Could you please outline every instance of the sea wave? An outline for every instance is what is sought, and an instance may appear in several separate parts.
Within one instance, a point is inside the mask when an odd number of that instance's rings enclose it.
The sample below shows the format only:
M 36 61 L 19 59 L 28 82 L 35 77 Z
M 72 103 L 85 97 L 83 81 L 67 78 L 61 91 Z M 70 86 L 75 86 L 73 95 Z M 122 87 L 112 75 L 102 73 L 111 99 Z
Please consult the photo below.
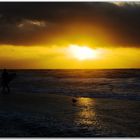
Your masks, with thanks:
M 140 100 L 140 70 L 14 70 L 17 74 L 17 78 L 11 82 L 11 86 L 12 92 L 16 92 L 18 93 L 22 92 L 29 93 L 41 93 L 60 94 L 70 96 L 95 97 L 124 99 L 136 100 Z

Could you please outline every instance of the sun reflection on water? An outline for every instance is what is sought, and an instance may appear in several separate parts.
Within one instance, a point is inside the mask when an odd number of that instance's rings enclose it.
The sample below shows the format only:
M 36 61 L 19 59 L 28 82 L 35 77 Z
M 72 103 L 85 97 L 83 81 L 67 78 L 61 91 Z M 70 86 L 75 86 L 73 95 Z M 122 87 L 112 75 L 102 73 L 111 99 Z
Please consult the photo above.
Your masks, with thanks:
M 87 126 L 94 125 L 96 122 L 96 113 L 94 109 L 95 103 L 94 99 L 89 98 L 85 98 L 81 97 L 83 98 L 78 98 L 78 100 L 77 105 L 79 109 L 76 115 L 76 119 L 75 121 L 77 125 L 82 125 Z
M 80 97 L 82 98 L 78 98 L 78 105 L 80 106 L 84 106 L 88 107 L 93 105 L 94 104 L 94 100 L 90 98 Z

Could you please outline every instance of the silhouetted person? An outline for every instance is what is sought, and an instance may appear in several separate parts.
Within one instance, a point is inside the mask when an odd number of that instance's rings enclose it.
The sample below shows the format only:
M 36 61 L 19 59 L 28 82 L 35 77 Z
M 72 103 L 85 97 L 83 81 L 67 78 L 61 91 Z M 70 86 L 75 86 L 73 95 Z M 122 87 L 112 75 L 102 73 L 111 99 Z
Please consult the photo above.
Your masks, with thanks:
M 9 79 L 10 76 L 6 69 L 4 69 L 1 76 L 1 83 L 2 89 L 2 93 L 10 93 L 9 82 L 10 82 Z
M 76 98 L 72 98 L 72 103 L 74 103 L 74 105 L 77 101 L 77 99 Z

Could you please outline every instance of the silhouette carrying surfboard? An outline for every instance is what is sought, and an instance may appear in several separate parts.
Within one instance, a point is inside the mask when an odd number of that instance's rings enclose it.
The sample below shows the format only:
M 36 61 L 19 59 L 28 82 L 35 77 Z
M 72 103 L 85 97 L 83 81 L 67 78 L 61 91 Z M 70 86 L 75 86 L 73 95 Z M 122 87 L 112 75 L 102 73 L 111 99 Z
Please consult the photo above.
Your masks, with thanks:
M 2 89 L 2 93 L 10 93 L 10 86 L 9 85 L 12 80 L 15 79 L 16 75 L 16 73 L 10 73 L 5 69 L 4 69 L 1 75 L 1 83 Z

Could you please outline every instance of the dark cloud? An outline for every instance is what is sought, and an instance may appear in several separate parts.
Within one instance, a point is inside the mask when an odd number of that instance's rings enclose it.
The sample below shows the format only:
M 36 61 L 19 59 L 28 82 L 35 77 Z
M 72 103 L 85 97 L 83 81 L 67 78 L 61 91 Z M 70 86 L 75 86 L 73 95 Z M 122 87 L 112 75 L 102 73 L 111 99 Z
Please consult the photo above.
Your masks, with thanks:
M 139 3 L 133 4 L 126 3 L 121 4 L 100 2 L 0 2 L 0 44 L 27 45 L 35 45 L 42 44 L 57 43 L 59 39 L 64 40 L 64 42 L 69 43 L 69 42 L 74 43 L 82 37 L 81 41 L 85 42 L 88 36 L 92 42 L 93 39 L 93 43 L 96 39 L 96 43 L 101 46 L 103 45 L 120 46 L 133 46 L 138 47 L 140 44 L 140 38 L 139 40 L 140 32 L 140 8 Z

